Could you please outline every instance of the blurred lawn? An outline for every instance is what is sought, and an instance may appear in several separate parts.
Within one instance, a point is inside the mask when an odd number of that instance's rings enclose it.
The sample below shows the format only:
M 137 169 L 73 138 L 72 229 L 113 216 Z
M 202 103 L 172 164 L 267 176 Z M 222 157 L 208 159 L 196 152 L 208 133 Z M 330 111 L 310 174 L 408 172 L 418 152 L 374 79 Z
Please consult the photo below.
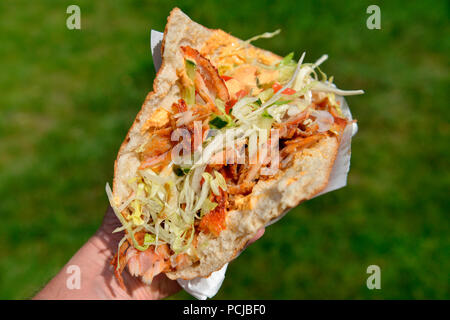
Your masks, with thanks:
M 343 89 L 365 89 L 366 95 L 347 99 L 361 128 L 353 143 L 352 167 L 348 187 L 304 203 L 278 223 L 268 228 L 265 235 L 229 266 L 227 277 L 217 298 L 291 299 L 318 298 L 396 299 L 403 298 L 450 298 L 449 176 L 449 106 L 450 7 L 447 1 L 376 2 L 381 6 L 382 30 L 368 30 L 366 9 L 373 1 L 336 2 L 326 1 L 279 1 L 201 2 L 190 0 L 175 4 L 167 1 L 1 1 L 0 9 L 0 299 L 30 298 L 57 272 L 98 227 L 107 204 L 104 185 L 111 180 L 116 152 L 152 84 L 155 74 L 149 50 L 149 28 L 163 30 L 169 10 L 177 5 L 197 21 L 209 27 L 222 28 L 241 38 L 281 28 L 283 34 L 271 40 L 259 40 L 256 44 L 283 55 L 307 50 L 307 61 L 313 61 L 326 52 L 330 57 L 323 67 Z M 66 30 L 66 7 L 73 2 L 81 6 L 82 31 Z M 382 289 L 371 291 L 365 287 L 367 265 L 378 264 L 382 271 Z M 173 298 L 189 298 L 185 292 Z

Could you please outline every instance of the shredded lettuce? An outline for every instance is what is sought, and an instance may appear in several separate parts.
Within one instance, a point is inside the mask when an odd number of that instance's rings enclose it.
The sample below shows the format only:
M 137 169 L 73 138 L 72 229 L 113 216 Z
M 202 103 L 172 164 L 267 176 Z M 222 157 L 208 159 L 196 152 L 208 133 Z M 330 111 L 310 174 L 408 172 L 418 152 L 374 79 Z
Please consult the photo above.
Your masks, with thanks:
M 294 54 L 292 51 L 291 53 L 284 57 L 280 62 L 277 67 L 278 73 L 278 79 L 277 79 L 279 83 L 286 83 L 292 76 L 295 71 L 297 65 L 294 59 Z
M 214 172 L 215 176 L 215 180 L 218 186 L 219 187 L 223 190 L 225 191 L 227 190 L 227 186 L 226 181 L 222 174 L 219 172 L 215 170 Z
M 255 41 L 262 38 L 271 38 L 277 35 L 281 32 L 281 29 L 278 29 L 273 32 L 266 32 L 262 34 L 258 35 L 255 36 L 243 42 L 247 45 L 254 41 Z
M 203 203 L 202 207 L 201 208 L 201 217 L 213 210 L 215 209 L 218 204 L 209 200 L 210 199 L 206 199 Z
M 268 88 L 270 89 L 267 89 L 258 94 L 258 99 L 263 103 L 270 99 L 273 95 L 274 94 L 274 90 L 272 88 Z
M 273 117 L 270 113 L 269 115 L 267 108 L 262 114 L 262 117 L 266 118 L 273 119 Z
M 144 222 L 141 217 L 142 213 L 141 208 L 141 202 L 137 200 L 133 200 L 131 208 L 132 208 L 134 212 L 133 213 L 130 217 L 132 219 L 133 223 L 135 226 L 139 226 L 143 224 Z
M 148 246 L 155 243 L 156 239 L 154 235 L 147 233 L 146 232 L 144 239 L 144 245 L 147 246 Z
M 186 101 L 187 105 L 194 105 L 195 103 L 195 88 L 194 84 L 196 72 L 196 64 L 195 62 L 188 59 L 186 59 L 185 62 L 185 67 L 187 75 L 192 82 L 192 85 L 189 86 L 183 89 L 182 96 L 185 101 Z

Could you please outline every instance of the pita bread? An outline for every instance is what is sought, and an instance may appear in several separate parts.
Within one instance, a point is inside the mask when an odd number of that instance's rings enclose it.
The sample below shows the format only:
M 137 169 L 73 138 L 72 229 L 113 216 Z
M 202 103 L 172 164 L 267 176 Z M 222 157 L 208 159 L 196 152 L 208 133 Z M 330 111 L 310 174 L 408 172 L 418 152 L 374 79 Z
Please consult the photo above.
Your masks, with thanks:
M 251 194 L 245 197 L 238 209 L 227 213 L 226 228 L 218 237 L 200 232 L 198 238 L 197 251 L 200 261 L 186 268 L 166 274 L 170 279 L 192 279 L 198 277 L 206 277 L 234 258 L 258 230 L 291 208 L 319 193 L 327 184 L 339 145 L 339 135 L 325 137 L 311 147 L 304 149 L 296 154 L 291 167 L 279 172 L 275 177 L 267 180 L 260 180 L 255 186 Z M 176 7 L 170 14 L 165 30 L 162 46 L 162 65 L 154 81 L 153 92 L 148 94 L 143 105 L 120 148 L 115 164 L 113 188 L 113 197 L 115 204 L 123 203 L 129 196 L 131 192 L 127 182 L 136 175 L 140 162 L 135 150 L 149 139 L 141 133 L 144 123 L 152 117 L 152 113 L 159 107 L 170 109 L 171 105 L 180 98 L 180 91 L 176 83 L 178 79 L 176 70 L 183 67 L 184 59 L 180 50 L 180 46 L 189 46 L 201 52 L 213 35 L 219 31 L 206 28 L 194 22 Z M 254 50 L 270 59 L 282 59 L 277 55 L 252 46 Z M 214 49 L 209 48 L 211 63 L 215 62 Z M 225 35 L 234 41 L 242 41 L 227 34 Z

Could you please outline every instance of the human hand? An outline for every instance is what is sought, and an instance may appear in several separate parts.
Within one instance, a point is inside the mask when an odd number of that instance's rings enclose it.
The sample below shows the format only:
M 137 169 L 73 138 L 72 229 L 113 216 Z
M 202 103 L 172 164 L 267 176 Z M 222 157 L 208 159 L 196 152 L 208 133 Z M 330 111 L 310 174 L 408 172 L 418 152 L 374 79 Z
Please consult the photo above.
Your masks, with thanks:
M 111 281 L 113 281 L 114 285 L 110 287 L 112 295 L 116 295 L 121 299 L 142 299 L 149 300 L 162 299 L 174 294 L 181 290 L 181 288 L 176 280 L 172 280 L 162 273 L 153 278 L 151 285 L 148 285 L 142 282 L 140 278 L 131 276 L 126 269 L 122 274 L 123 280 L 125 286 L 125 290 L 120 286 L 117 280 L 113 275 L 112 265 L 111 267 L 110 274 Z M 124 234 L 123 232 L 116 233 L 112 233 L 116 228 L 121 226 L 120 222 L 115 215 L 111 207 L 109 205 L 101 226 L 97 234 L 110 248 L 110 252 L 108 265 L 114 254 L 118 249 L 118 244 Z
M 127 291 L 125 298 L 132 298 L 135 296 L 145 299 L 161 299 L 176 293 L 181 290 L 181 288 L 176 280 L 171 280 L 164 274 L 159 274 L 152 280 L 152 284 L 149 286 L 141 281 L 139 278 L 131 276 L 126 270 L 122 274 Z M 123 233 L 112 234 L 113 230 L 121 226 L 111 207 L 109 207 L 105 215 L 102 225 L 100 229 L 102 233 L 106 233 L 114 245 L 114 249 L 117 250 L 117 245 L 123 236 Z M 243 250 L 263 236 L 265 228 L 258 230 L 256 234 L 246 245 Z
M 126 288 L 122 288 L 115 277 L 110 262 L 118 248 L 119 242 L 123 236 L 123 233 L 112 233 L 120 224 L 111 207 L 108 207 L 101 226 L 95 234 L 88 241 L 69 261 L 66 265 L 33 299 L 132 299 L 162 299 L 178 292 L 181 288 L 176 280 L 171 280 L 164 274 L 157 275 L 153 280 L 151 285 L 144 284 L 139 278 L 131 276 L 126 269 L 122 275 Z M 69 278 L 68 267 L 75 266 L 79 267 L 80 273 L 80 288 L 76 289 L 71 289 L 67 287 L 68 276 Z M 259 230 L 255 236 L 247 243 L 246 247 L 261 237 L 264 233 L 264 228 Z

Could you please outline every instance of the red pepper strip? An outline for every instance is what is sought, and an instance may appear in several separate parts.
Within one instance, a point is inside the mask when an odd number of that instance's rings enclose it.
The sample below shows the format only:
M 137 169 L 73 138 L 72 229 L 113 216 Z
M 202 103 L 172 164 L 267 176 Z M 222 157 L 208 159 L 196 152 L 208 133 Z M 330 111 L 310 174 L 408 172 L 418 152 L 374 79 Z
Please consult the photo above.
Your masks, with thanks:
M 234 79 L 232 77 L 224 75 L 221 76 L 221 78 L 225 81 L 229 81 L 227 80 Z

